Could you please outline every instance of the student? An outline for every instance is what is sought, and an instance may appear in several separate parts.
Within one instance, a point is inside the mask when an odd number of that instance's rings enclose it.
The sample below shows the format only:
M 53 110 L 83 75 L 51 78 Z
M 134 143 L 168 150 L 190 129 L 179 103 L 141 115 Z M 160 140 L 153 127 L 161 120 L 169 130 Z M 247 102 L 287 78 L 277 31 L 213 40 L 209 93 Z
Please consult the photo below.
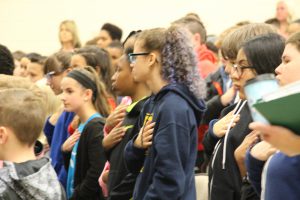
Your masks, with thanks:
M 92 67 L 86 67 L 83 69 L 74 69 L 62 80 L 61 85 L 63 91 L 62 96 L 62 100 L 64 105 L 65 111 L 77 113 L 75 114 L 78 115 L 80 122 L 78 129 L 66 140 L 62 146 L 62 150 L 64 153 L 64 163 L 67 170 L 68 168 L 67 189 L 67 197 L 71 199 L 104 199 L 97 181 L 106 161 L 103 146 L 102 147 L 103 132 L 102 132 L 104 123 L 103 116 L 107 115 L 110 110 L 104 97 L 104 89 L 101 84 L 97 74 Z
M 242 67 L 247 65 L 253 66 L 253 69 L 257 75 L 265 73 L 274 73 L 275 68 L 281 63 L 281 56 L 284 49 L 284 39 L 280 35 L 276 34 L 266 34 L 257 36 L 243 44 L 237 55 L 237 63 L 242 63 Z M 241 193 L 241 200 L 259 199 L 248 180 L 246 172 L 246 168 L 244 162 L 246 151 L 258 138 L 258 133 L 254 131 L 247 135 L 240 146 L 234 151 L 234 155 L 239 168 L 239 171 L 243 179 L 243 183 Z
M 234 87 L 239 93 L 240 102 L 223 109 L 219 120 L 212 120 L 209 124 L 209 129 L 203 141 L 205 152 L 211 161 L 209 167 L 209 194 L 211 200 L 225 199 L 232 200 L 240 200 L 241 196 L 240 192 L 242 183 L 242 179 L 236 162 L 234 156 L 234 151 L 242 142 L 246 136 L 251 132 L 248 127 L 248 125 L 251 121 L 250 111 L 246 105 L 244 90 L 244 85 L 246 82 L 260 73 L 272 73 L 275 69 L 266 69 L 263 71 L 257 71 L 242 59 L 237 63 L 237 54 L 242 44 L 248 40 L 258 35 L 270 33 L 274 33 L 275 31 L 270 25 L 262 24 L 250 24 L 241 27 L 228 35 L 223 41 L 222 50 L 223 57 L 228 60 L 225 71 L 230 74 Z
M 144 82 L 137 82 L 133 80 L 132 71 L 128 58 L 128 54 L 133 52 L 133 46 L 137 35 L 133 31 L 126 40 L 124 46 L 124 53 L 118 61 L 117 64 L 117 69 L 112 78 L 112 86 L 114 91 L 120 96 L 127 96 L 131 97 L 133 103 L 126 108 L 126 115 L 122 123 L 111 130 L 109 134 L 103 139 L 103 145 L 107 152 L 110 164 L 109 176 L 108 177 L 108 199 L 112 200 L 129 199 L 133 196 L 132 195 L 136 178 L 136 174 L 130 174 L 126 168 L 123 153 L 125 147 L 128 142 L 138 131 L 137 120 L 145 102 L 150 94 L 150 92 Z
M 136 41 L 134 47 L 134 52 L 129 55 L 131 63 L 134 80 L 145 83 L 154 95 L 146 102 L 139 123 L 140 130 L 138 136 L 133 138 L 127 145 L 125 149 L 125 159 L 128 169 L 133 173 L 139 173 L 136 182 L 134 190 L 133 199 L 195 199 L 196 195 L 194 175 L 194 168 L 197 152 L 197 128 L 199 124 L 205 107 L 202 99 L 205 95 L 205 83 L 200 77 L 196 63 L 196 59 L 190 39 L 185 31 L 174 26 L 167 29 L 158 28 L 142 31 Z M 145 126 L 142 127 L 144 121 Z
M 247 153 L 246 158 L 247 169 L 249 172 L 249 176 L 251 183 L 255 186 L 256 190 L 263 200 L 275 200 L 284 199 L 295 200 L 300 198 L 300 183 L 299 185 L 300 175 L 299 171 L 300 163 L 300 136 L 295 134 L 294 132 L 284 127 L 272 125 L 265 125 L 258 122 L 250 123 L 250 128 L 254 130 L 259 131 L 263 141 L 257 144 Z M 277 67 L 275 71 L 277 75 L 276 77 L 281 85 L 283 86 L 300 80 L 300 70 L 299 66 L 300 62 L 300 32 L 297 32 L 287 39 L 285 48 L 282 57 L 282 63 Z M 278 152 L 275 148 L 279 150 Z
M 50 159 L 46 157 L 37 160 L 34 153 L 34 145 L 42 130 L 43 123 L 46 115 L 46 110 L 44 105 L 45 97 L 40 89 L 28 80 L 18 77 L 0 75 L 0 160 L 4 160 L 3 166 L 0 170 L 0 199 L 12 199 L 16 200 L 27 199 L 66 199 L 65 194 L 50 163 Z
M 63 164 L 63 157 L 61 151 L 61 146 L 65 141 L 68 137 L 68 131 L 67 129 L 74 117 L 74 113 L 70 112 L 63 111 L 63 108 L 59 108 L 57 111 L 47 118 L 44 128 L 44 132 L 47 138 L 48 143 L 50 146 L 50 153 L 51 163 L 55 170 L 62 185 L 66 187 L 67 174 Z M 56 95 L 60 95 L 62 93 L 61 86 L 61 81 L 67 74 L 71 70 L 70 65 L 70 61 L 72 54 L 68 52 L 61 51 L 47 58 L 45 62 L 45 66 L 44 68 L 47 79 L 47 83 L 51 88 Z
M 204 26 L 202 21 L 198 18 L 194 16 L 190 15 L 189 15 L 177 20 L 173 23 L 173 24 L 181 26 L 187 29 L 192 35 L 194 48 L 197 55 L 198 62 L 197 65 L 199 69 L 200 75 L 202 78 L 206 78 L 209 74 L 214 72 L 218 69 L 217 62 L 217 58 L 213 52 L 207 48 L 206 44 L 207 36 L 206 30 Z
M 99 40 L 97 41 L 97 45 L 101 48 L 106 48 L 112 43 L 110 42 L 117 41 L 121 41 L 122 35 L 122 29 L 115 25 L 110 23 L 105 23 L 101 28 L 99 35 Z
M 111 64 L 112 70 L 112 72 L 115 72 L 116 68 L 116 64 L 118 60 L 122 55 L 123 51 L 123 46 L 121 42 L 119 41 L 113 41 L 106 49 L 109 53 L 111 60 L 112 66 Z
M 61 81 L 71 69 L 70 66 L 70 62 L 72 54 L 72 53 L 62 51 L 54 54 L 46 59 L 44 66 L 44 73 L 46 74 L 47 82 L 47 83 L 56 95 L 58 95 L 62 93 L 60 85 Z

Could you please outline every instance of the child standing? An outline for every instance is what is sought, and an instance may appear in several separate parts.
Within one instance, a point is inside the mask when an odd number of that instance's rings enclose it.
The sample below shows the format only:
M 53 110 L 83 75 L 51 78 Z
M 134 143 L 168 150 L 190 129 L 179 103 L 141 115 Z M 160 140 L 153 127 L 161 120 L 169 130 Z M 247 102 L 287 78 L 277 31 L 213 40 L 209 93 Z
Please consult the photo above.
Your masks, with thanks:
M 4 160 L 3 166 L 0 170 L 0 199 L 12 199 L 16 200 L 27 199 L 46 199 L 57 200 L 66 199 L 65 194 L 50 163 L 50 159 L 45 157 L 37 160 L 34 153 L 34 145 L 41 132 L 46 114 L 45 103 L 45 97 L 42 92 L 32 83 L 28 80 L 19 77 L 5 76 L 1 75 L 0 78 L 0 160 Z
M 80 120 L 80 125 L 73 135 L 68 138 L 62 146 L 62 150 L 64 153 L 64 159 L 65 165 L 68 170 L 67 187 L 67 197 L 71 199 L 104 199 L 97 180 L 105 164 L 104 151 L 102 146 L 103 132 L 102 133 L 104 121 L 102 117 L 108 115 L 109 107 L 105 98 L 104 97 L 104 89 L 100 83 L 98 76 L 94 69 L 90 67 L 86 67 L 83 69 L 76 69 L 70 72 L 62 81 L 61 86 L 63 91 L 62 96 L 62 100 L 66 111 L 76 113 Z
M 154 94 L 145 104 L 141 116 L 139 123 L 140 130 L 138 135 L 129 141 L 125 149 L 125 158 L 128 169 L 133 173 L 138 173 L 133 195 L 133 199 L 187 199 L 196 199 L 194 169 L 197 152 L 197 129 L 201 119 L 204 108 L 204 103 L 200 99 L 205 96 L 205 82 L 200 78 L 197 66 L 195 54 L 186 32 L 175 27 L 170 27 L 168 30 L 160 28 L 142 31 L 136 41 L 134 47 L 134 51 L 129 56 L 133 69 L 132 73 L 135 81 L 144 82 Z M 146 125 L 142 128 L 143 123 Z M 149 123 L 152 121 L 156 123 Z

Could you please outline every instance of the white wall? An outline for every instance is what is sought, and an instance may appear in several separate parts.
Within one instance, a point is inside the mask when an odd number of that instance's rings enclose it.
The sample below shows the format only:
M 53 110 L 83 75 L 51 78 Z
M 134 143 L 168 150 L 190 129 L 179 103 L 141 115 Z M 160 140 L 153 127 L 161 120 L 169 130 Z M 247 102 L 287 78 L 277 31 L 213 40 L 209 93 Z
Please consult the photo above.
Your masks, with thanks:
M 124 37 L 132 30 L 168 26 L 171 21 L 183 16 L 189 12 L 197 12 L 205 24 L 209 34 L 218 34 L 225 29 L 239 21 L 246 20 L 250 20 L 254 22 L 261 22 L 266 19 L 274 16 L 276 0 L 123 0 L 63 0 L 0 0 L 0 43 L 9 47 L 11 51 L 20 50 L 27 52 L 37 52 L 48 55 L 58 50 L 60 46 L 58 40 L 58 27 L 61 21 L 67 19 L 71 19 L 75 20 L 78 26 L 81 39 L 83 43 L 95 36 L 103 23 L 108 22 L 114 23 L 120 26 L 124 31 Z M 300 0 L 291 0 L 295 11 L 300 9 Z

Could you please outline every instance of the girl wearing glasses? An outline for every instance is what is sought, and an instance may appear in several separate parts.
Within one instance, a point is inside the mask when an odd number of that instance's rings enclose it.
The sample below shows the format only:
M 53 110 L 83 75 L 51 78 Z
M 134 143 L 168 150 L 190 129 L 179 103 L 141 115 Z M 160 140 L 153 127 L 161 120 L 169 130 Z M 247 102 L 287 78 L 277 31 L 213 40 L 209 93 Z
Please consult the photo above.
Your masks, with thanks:
M 255 24 L 251 24 L 240 28 L 228 36 L 225 40 L 236 40 L 236 38 L 244 38 L 236 46 L 236 56 L 234 60 L 235 64 L 227 68 L 234 87 L 239 93 L 240 102 L 223 109 L 220 119 L 212 120 L 209 125 L 208 133 L 206 134 L 203 142 L 206 152 L 211 160 L 209 167 L 209 192 L 211 200 L 237 200 L 244 199 L 243 195 L 241 191 L 243 178 L 246 172 L 242 168 L 240 157 L 236 158 L 235 154 L 236 149 L 240 146 L 247 135 L 254 141 L 256 135 L 249 130 L 248 125 L 252 120 L 248 106 L 246 104 L 246 98 L 244 92 L 244 86 L 246 82 L 260 74 L 269 73 L 274 73 L 275 68 L 281 61 L 280 57 L 284 47 L 284 43 L 280 36 L 271 32 L 275 31 L 267 25 Z M 245 155 L 245 151 L 237 154 L 242 156 Z M 269 33 L 271 35 L 264 35 Z M 252 188 L 249 189 L 253 192 Z
M 128 54 L 131 62 L 133 76 L 136 81 L 143 82 L 147 85 L 154 95 L 146 102 L 139 120 L 139 134 L 132 139 L 127 145 L 125 149 L 125 158 L 128 169 L 134 174 L 138 174 L 132 199 L 196 199 L 195 183 L 194 178 L 194 168 L 197 151 L 197 128 L 201 119 L 204 108 L 203 98 L 205 94 L 205 82 L 200 78 L 197 66 L 196 59 L 190 39 L 187 37 L 187 33 L 175 27 L 171 27 L 167 29 L 158 28 L 142 31 L 135 42 L 133 54 Z
M 262 124 L 258 122 L 250 123 L 250 128 L 259 132 L 262 137 L 263 141 L 255 145 L 252 149 L 247 152 L 246 159 L 247 168 L 249 171 L 249 177 L 256 190 L 261 196 L 262 199 L 271 200 L 277 200 L 286 199 L 293 200 L 300 199 L 300 192 L 299 185 L 300 175 L 299 171 L 300 163 L 300 136 L 287 128 L 280 126 Z M 282 57 L 282 63 L 277 67 L 275 71 L 277 75 L 276 77 L 282 87 L 300 80 L 300 32 L 297 32 L 287 39 L 285 48 Z M 277 152 L 274 148 L 278 148 Z

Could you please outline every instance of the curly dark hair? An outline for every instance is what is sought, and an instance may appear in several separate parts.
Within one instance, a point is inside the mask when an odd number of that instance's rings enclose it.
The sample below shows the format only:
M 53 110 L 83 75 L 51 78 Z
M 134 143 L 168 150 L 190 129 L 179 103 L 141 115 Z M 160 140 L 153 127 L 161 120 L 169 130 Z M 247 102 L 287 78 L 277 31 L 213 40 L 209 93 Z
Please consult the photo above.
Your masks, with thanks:
M 195 52 L 192 45 L 191 39 L 189 38 L 190 34 L 184 29 L 177 26 L 172 26 L 167 29 L 159 28 L 147 30 L 143 31 L 138 37 L 138 39 L 143 41 L 143 46 L 146 50 L 151 51 L 159 51 L 161 54 L 161 66 L 162 64 L 161 74 L 163 78 L 170 83 L 180 83 L 186 85 L 193 94 L 198 98 L 204 98 L 206 93 L 206 86 L 204 80 L 200 77 L 197 65 L 197 61 Z

